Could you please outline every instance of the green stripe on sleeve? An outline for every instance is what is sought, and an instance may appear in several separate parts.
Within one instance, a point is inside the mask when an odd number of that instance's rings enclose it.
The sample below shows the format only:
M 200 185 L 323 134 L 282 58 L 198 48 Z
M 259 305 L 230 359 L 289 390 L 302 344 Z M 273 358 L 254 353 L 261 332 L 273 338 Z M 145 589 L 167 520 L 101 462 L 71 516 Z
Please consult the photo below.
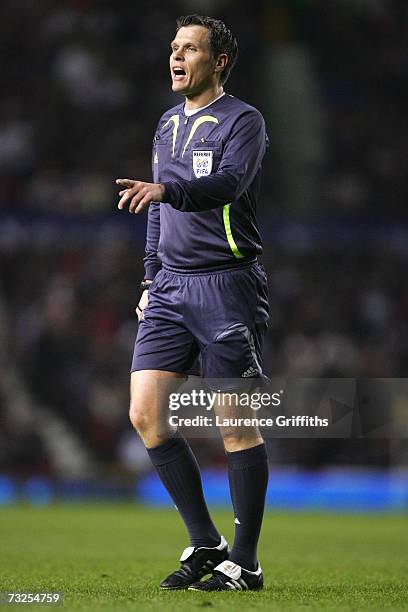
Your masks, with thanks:
M 231 227 L 230 222 L 230 211 L 231 203 L 224 205 L 223 210 L 223 219 L 226 236 L 230 247 L 232 252 L 236 258 L 243 258 L 244 256 L 239 250 L 232 235 Z

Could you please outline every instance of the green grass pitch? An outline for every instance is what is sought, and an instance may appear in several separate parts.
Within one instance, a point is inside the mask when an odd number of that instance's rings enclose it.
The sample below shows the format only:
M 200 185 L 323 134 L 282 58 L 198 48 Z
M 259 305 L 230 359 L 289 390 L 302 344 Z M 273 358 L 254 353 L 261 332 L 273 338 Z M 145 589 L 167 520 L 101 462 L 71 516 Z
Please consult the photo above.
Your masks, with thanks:
M 57 505 L 44 508 L 8 507 L 0 509 L 0 591 L 45 592 L 63 591 L 65 595 L 63 610 L 106 611 L 197 611 L 206 608 L 216 611 L 248 610 L 408 610 L 408 519 L 403 516 L 388 516 L 266 513 L 259 556 L 265 573 L 266 587 L 261 593 L 226 592 L 209 594 L 194 592 L 160 592 L 157 584 L 170 571 L 178 567 L 178 558 L 183 548 L 188 545 L 183 527 L 175 510 L 153 510 L 130 505 Z M 233 530 L 232 513 L 218 510 L 213 514 L 220 529 L 231 543 Z M 19 605 L 25 609 L 45 609 L 41 606 Z

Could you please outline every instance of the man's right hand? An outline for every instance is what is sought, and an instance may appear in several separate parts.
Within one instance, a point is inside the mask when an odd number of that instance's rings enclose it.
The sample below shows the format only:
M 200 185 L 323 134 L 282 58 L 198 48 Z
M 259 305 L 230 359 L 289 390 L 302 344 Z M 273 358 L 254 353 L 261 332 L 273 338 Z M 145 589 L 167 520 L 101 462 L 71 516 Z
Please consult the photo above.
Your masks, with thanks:
M 119 192 L 120 200 L 117 207 L 121 210 L 129 203 L 129 212 L 138 214 L 140 212 L 153 201 L 156 202 L 162 202 L 164 197 L 165 189 L 163 184 L 143 182 L 131 179 L 116 179 L 116 184 L 117 184 L 125 188 Z
M 136 308 L 136 313 L 138 317 L 139 322 L 140 321 L 142 317 L 142 313 L 144 309 L 148 306 L 148 291 L 146 288 L 142 293 L 138 304 Z

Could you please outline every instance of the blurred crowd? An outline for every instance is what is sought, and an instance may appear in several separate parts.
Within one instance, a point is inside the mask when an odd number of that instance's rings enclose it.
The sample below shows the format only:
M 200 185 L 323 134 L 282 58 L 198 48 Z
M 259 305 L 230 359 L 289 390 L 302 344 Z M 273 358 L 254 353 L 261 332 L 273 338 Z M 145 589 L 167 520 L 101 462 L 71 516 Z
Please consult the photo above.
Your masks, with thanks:
M 1 269 L 7 316 L 9 358 L 17 365 L 36 403 L 51 407 L 68 423 L 101 463 L 128 468 L 135 457 L 140 457 L 137 436 L 132 434 L 127 414 L 128 400 L 128 375 L 137 325 L 134 309 L 139 296 L 138 282 L 142 273 L 141 264 L 143 242 L 121 226 L 108 233 L 105 226 L 96 225 L 92 240 L 78 232 L 70 244 L 63 241 L 57 236 L 48 242 L 35 245 L 29 235 L 2 248 Z M 265 346 L 265 370 L 271 377 L 386 378 L 404 377 L 408 363 L 408 288 L 402 282 L 407 260 L 394 254 L 373 253 L 356 244 L 343 253 L 336 248 L 322 252 L 316 244 L 306 253 L 298 254 L 299 243 L 286 244 L 285 251 L 267 249 L 263 261 L 269 273 L 271 310 L 270 326 Z M 317 442 L 294 441 L 275 445 L 275 459 L 279 461 L 276 449 L 282 447 L 284 456 L 295 447 L 291 461 L 302 463 L 313 461 L 319 464 L 335 457 L 328 452 L 327 442 L 320 443 L 325 450 L 321 459 Z M 336 454 L 338 462 L 354 462 L 347 440 Z M 376 439 L 371 446 L 376 451 L 370 461 L 390 459 Z M 221 446 L 215 445 L 214 454 L 203 452 L 204 461 L 221 460 Z M 352 445 L 360 458 L 363 442 Z
M 88 0 L 3 0 L 0 9 L 1 64 L 0 141 L 0 237 L 1 305 L 8 333 L 3 343 L 34 401 L 51 408 L 69 424 L 99 463 L 131 469 L 137 459 L 144 464 L 136 436 L 131 435 L 127 415 L 129 366 L 137 324 L 134 312 L 142 270 L 144 219 L 120 218 L 113 212 L 116 198 L 113 180 L 120 175 L 149 179 L 151 138 L 161 113 L 179 100 L 170 92 L 167 57 L 177 15 L 195 12 L 224 17 L 239 38 L 240 60 L 225 89 L 260 108 L 267 121 L 271 146 L 266 160 L 260 214 L 265 247 L 264 262 L 270 277 L 271 323 L 265 350 L 266 371 L 272 376 L 315 377 L 404 377 L 408 363 L 408 290 L 404 284 L 407 252 L 378 247 L 363 238 L 373 216 L 381 232 L 384 218 L 402 220 L 408 194 L 406 109 L 408 100 L 407 3 L 403 0 L 333 0 L 324 4 L 308 0 L 193 0 L 120 2 Z M 0 395 L 0 470 L 53 470 L 34 421 L 17 425 L 2 391 Z M 275 221 L 296 215 L 310 225 L 323 216 L 355 219 L 360 231 L 344 249 L 316 243 L 301 249 L 302 235 L 277 245 Z M 330 454 L 326 443 L 289 442 L 280 455 L 295 463 L 355 462 L 390 463 L 389 446 L 342 443 Z M 203 460 L 222 460 L 219 446 L 212 453 L 202 450 Z
M 405 86 L 408 68 L 406 45 L 408 8 L 406 0 L 333 0 L 321 4 L 312 0 L 245 0 L 175 0 L 166 4 L 157 0 L 122 1 L 119 6 L 111 1 L 81 0 L 3 0 L 0 9 L 1 62 L 0 147 L 0 200 L 2 209 L 60 212 L 70 214 L 108 212 L 112 208 L 113 180 L 116 176 L 150 177 L 150 145 L 155 126 L 162 112 L 179 100 L 171 93 L 167 58 L 177 15 L 196 11 L 223 17 L 239 37 L 240 60 L 227 85 L 227 91 L 259 107 L 267 120 L 272 147 L 266 163 L 263 206 L 272 213 L 403 213 L 408 189 L 405 163 L 408 138 L 406 116 L 408 90 Z M 294 171 L 298 189 L 292 194 Z

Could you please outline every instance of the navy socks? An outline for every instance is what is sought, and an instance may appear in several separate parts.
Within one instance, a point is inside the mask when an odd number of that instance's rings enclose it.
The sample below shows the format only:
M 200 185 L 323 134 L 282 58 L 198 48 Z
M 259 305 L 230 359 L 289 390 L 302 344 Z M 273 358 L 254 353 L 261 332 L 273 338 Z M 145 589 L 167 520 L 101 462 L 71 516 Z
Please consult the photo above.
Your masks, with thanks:
M 147 450 L 151 460 L 160 478 L 173 500 L 188 530 L 192 546 L 197 547 L 203 546 L 214 547 L 220 543 L 220 536 L 211 519 L 204 498 L 200 473 L 198 464 L 192 450 L 183 436 L 178 434 L 156 447 Z
M 262 523 L 268 478 L 268 467 L 265 443 L 245 450 L 226 453 L 228 461 L 228 471 L 231 497 L 234 510 L 235 522 L 235 534 L 233 547 L 229 557 L 231 561 L 250 571 L 255 571 L 257 567 L 257 545 Z
M 235 534 L 233 547 L 230 556 L 231 561 L 250 571 L 257 570 L 257 546 L 262 523 L 268 478 L 268 466 L 265 445 L 262 444 L 242 451 L 227 452 L 229 484 L 235 519 Z M 214 547 L 220 543 L 220 536 L 211 519 L 204 498 L 200 473 L 197 462 L 186 440 L 179 433 L 158 446 L 146 450 L 163 483 L 173 500 L 189 532 L 191 545 L 195 547 L 203 546 Z

